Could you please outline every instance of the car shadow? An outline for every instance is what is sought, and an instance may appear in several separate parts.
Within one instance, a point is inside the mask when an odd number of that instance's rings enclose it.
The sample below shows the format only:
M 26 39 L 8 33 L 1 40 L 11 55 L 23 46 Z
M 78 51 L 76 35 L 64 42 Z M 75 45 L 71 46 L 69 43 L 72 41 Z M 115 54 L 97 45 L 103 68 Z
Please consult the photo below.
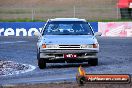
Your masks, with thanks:
M 91 66 L 86 63 L 80 63 L 82 64 L 78 63 L 74 63 L 70 64 L 72 63 L 68 64 L 70 63 L 66 64 L 62 65 L 63 64 L 60 65 L 56 64 L 52 65 L 48 65 L 46 68 L 46 69 L 55 68 L 66 68 L 77 67 L 81 66 L 83 67 L 87 67 Z

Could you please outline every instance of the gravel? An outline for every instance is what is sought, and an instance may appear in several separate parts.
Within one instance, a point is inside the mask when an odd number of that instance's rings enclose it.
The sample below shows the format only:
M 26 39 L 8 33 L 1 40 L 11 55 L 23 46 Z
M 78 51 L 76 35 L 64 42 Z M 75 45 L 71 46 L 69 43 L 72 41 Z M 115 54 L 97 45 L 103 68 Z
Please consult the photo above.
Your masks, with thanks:
M 0 64 L 0 76 L 3 76 L 14 75 L 27 72 L 27 70 L 28 72 L 30 68 L 30 70 L 34 68 L 31 68 L 34 66 L 23 64 L 18 63 L 11 61 L 2 61 L 1 59 Z

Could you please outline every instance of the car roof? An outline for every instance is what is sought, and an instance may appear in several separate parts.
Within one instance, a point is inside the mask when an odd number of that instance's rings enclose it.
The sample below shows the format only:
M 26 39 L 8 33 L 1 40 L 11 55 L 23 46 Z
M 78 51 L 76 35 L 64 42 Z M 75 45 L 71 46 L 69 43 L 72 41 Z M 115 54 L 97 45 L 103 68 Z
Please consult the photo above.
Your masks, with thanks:
M 85 19 L 73 18 L 57 18 L 53 19 L 49 19 L 49 21 L 85 21 L 86 23 L 86 20 Z

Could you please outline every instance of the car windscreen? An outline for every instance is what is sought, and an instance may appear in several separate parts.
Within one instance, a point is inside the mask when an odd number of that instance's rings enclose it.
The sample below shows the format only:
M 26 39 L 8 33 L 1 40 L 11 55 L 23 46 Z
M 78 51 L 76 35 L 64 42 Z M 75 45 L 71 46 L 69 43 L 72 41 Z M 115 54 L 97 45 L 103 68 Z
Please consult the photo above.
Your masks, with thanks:
M 44 30 L 43 35 L 93 35 L 93 33 L 90 27 L 87 23 L 88 22 L 78 21 L 50 21 L 52 22 L 48 22 Z

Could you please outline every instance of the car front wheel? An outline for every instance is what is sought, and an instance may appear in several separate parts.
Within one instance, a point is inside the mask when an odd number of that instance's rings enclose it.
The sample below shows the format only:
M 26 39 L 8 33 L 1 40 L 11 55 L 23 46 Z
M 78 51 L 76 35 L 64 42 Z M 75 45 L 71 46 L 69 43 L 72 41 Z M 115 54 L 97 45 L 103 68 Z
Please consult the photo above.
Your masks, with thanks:
M 46 61 L 45 63 L 44 59 L 38 59 L 38 65 L 40 69 L 42 69 L 46 68 Z
M 90 66 L 94 66 L 98 65 L 98 58 L 94 58 L 96 59 L 90 59 L 88 62 L 88 63 Z
M 37 57 L 38 63 L 39 68 L 42 69 L 46 68 L 46 61 L 45 63 L 44 59 L 40 58 L 40 53 L 38 49 L 37 53 Z

